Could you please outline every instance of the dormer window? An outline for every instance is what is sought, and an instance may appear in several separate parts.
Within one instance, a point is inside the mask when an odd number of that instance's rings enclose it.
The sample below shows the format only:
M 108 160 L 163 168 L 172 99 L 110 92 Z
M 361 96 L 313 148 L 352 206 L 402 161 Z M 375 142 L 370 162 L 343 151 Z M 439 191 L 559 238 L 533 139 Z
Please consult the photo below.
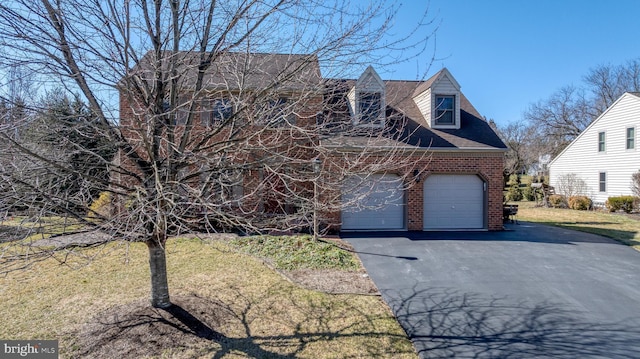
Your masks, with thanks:
M 381 117 L 382 111 L 382 94 L 373 92 L 365 92 L 359 94 L 359 115 L 360 117 L 358 122 L 362 125 L 382 125 L 383 118 Z
M 429 127 L 437 129 L 460 129 L 462 125 L 461 122 L 461 102 L 462 94 L 460 90 L 460 86 L 446 68 L 441 70 L 429 79 L 418 85 L 413 94 L 413 99 L 423 116 L 426 123 Z
M 384 127 L 385 121 L 385 85 L 379 76 L 370 65 L 359 78 L 347 96 L 349 100 L 349 107 L 352 117 L 354 125 L 366 127 Z
M 435 121 L 436 125 L 455 125 L 455 96 L 451 95 L 436 95 L 436 102 Z

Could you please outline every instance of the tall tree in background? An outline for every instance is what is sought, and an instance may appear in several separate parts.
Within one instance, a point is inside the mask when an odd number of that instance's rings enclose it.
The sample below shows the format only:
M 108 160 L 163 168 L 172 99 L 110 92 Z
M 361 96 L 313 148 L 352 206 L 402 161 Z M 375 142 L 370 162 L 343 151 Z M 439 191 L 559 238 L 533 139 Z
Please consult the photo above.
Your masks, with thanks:
M 71 97 L 62 91 L 55 90 L 47 92 L 45 97 L 35 105 L 35 115 L 30 123 L 22 128 L 22 143 L 31 143 L 35 146 L 39 146 L 43 152 L 63 154 L 65 163 L 60 165 L 68 166 L 71 170 L 66 177 L 57 179 L 57 188 L 67 196 L 82 196 L 82 198 L 74 201 L 80 203 L 90 203 L 98 197 L 97 187 L 109 180 L 108 164 L 114 157 L 117 148 L 104 134 L 108 129 L 93 114 L 78 96 Z M 82 185 L 86 182 L 95 182 L 96 185 Z M 102 161 L 95 161 L 93 157 L 98 157 Z M 86 187 L 88 192 L 82 191 Z
M 522 122 L 511 123 L 504 127 L 499 127 L 495 129 L 509 149 L 505 157 L 505 167 L 504 172 L 505 178 L 509 178 L 509 175 L 526 173 L 527 170 L 530 169 L 537 159 L 532 152 L 533 143 L 529 143 L 534 135 L 533 133 L 534 129 Z
M 396 7 L 383 2 L 367 4 L 332 1 L 271 0 L 267 1 L 134 1 L 20 0 L 0 4 L 0 67 L 21 65 L 64 91 L 80 93 L 87 107 L 70 103 L 52 113 L 32 107 L 41 119 L 64 125 L 41 126 L 35 137 L 52 141 L 37 144 L 11 135 L 14 128 L 4 127 L 0 135 L 7 148 L 0 159 L 0 180 L 8 190 L 0 203 L 23 203 L 38 216 L 64 215 L 87 227 L 93 227 L 109 234 L 107 240 L 141 241 L 148 246 L 151 277 L 151 304 L 156 307 L 170 306 L 165 253 L 167 237 L 192 229 L 193 222 L 204 218 L 209 228 L 240 227 L 250 230 L 270 225 L 266 220 L 275 218 L 278 226 L 295 228 L 319 206 L 309 187 L 324 187 L 330 194 L 342 180 L 351 174 L 381 172 L 411 164 L 399 162 L 394 155 L 406 149 L 341 153 L 320 143 L 338 135 L 330 121 L 319 120 L 333 108 L 308 108 L 324 91 L 322 78 L 339 78 L 361 72 L 369 63 L 378 66 L 415 59 L 424 51 L 430 33 L 429 22 L 416 24 L 416 31 L 400 38 L 388 38 Z M 20 268 L 23 263 L 16 260 L 51 254 L 21 240 L 2 247 L 4 270 Z M 114 215 L 104 215 L 88 207 L 93 194 L 103 192 L 120 201 Z M 379 142 L 378 136 L 396 136 L 388 131 L 371 132 L 363 147 Z M 250 194 L 233 190 L 244 181 L 255 181 Z M 75 181 L 73 195 L 55 185 Z M 69 152 L 52 152 L 48 146 L 57 141 Z M 273 218 L 255 216 L 277 206 Z M 98 169 L 108 168 L 115 180 L 107 180 Z M 318 171 L 329 172 L 333 175 L 320 182 Z M 257 196 L 266 199 L 252 206 L 250 199 Z M 321 168 L 312 165 L 312 159 L 322 159 Z M 286 57 L 268 56 L 272 53 L 289 53 Z M 78 167 L 79 163 L 91 163 L 92 168 Z M 318 58 L 325 76 L 319 76 Z M 346 169 L 344 157 L 351 158 Z
M 537 128 L 536 132 L 545 139 L 544 143 L 551 143 L 553 147 L 552 146 L 550 155 L 555 156 L 567 145 L 584 130 L 592 120 L 589 101 L 585 96 L 584 91 L 572 86 L 568 86 L 562 88 L 553 94 L 547 99 L 533 104 L 525 114 L 525 120 L 532 126 Z
M 640 92 L 640 59 L 633 59 L 624 64 L 616 65 L 600 65 L 592 68 L 584 78 L 588 90 L 592 95 L 592 102 L 590 105 L 592 108 L 592 119 L 596 118 L 616 101 L 625 92 Z
M 640 92 L 640 59 L 634 59 L 620 65 L 600 65 L 590 69 L 583 79 L 584 83 L 580 86 L 565 86 L 555 92 L 545 99 L 540 100 L 530 105 L 523 115 L 524 123 L 509 124 L 498 129 L 506 142 L 513 142 L 510 146 L 513 155 L 517 153 L 527 153 L 526 157 L 529 158 L 528 169 L 536 167 L 536 159 L 540 156 L 549 155 L 554 158 L 589 125 L 620 97 L 625 92 Z M 518 128 L 527 134 L 523 137 L 508 135 Z M 504 171 L 509 172 L 513 170 L 514 161 L 508 159 Z M 525 155 L 518 155 L 517 160 Z

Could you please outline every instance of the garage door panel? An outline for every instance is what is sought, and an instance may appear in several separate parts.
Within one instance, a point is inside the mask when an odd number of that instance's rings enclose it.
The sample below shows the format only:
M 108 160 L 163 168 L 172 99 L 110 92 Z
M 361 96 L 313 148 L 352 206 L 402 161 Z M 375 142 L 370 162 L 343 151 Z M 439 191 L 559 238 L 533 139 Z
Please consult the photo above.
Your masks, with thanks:
M 382 229 L 387 230 L 404 229 L 404 194 L 402 182 L 398 176 L 392 175 L 375 175 L 367 178 L 354 177 L 346 181 L 343 190 L 342 196 L 345 207 L 342 211 L 342 230 L 371 230 Z
M 476 175 L 433 175 L 426 178 L 424 185 L 424 210 L 423 227 L 428 230 L 437 229 L 484 229 L 484 182 Z

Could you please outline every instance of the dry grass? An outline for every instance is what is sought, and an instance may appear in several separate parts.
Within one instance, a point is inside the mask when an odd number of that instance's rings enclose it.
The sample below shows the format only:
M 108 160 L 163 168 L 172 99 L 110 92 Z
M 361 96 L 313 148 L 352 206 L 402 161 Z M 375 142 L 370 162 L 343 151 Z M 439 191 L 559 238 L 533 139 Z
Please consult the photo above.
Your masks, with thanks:
M 519 202 L 518 220 L 542 223 L 600 235 L 616 240 L 640 250 L 640 216 L 604 212 L 602 211 L 580 211 L 568 209 L 557 209 L 551 208 L 535 207 L 534 202 Z
M 60 339 L 61 358 L 73 357 L 242 358 L 252 357 L 275 358 L 416 358 L 412 345 L 388 308 L 378 296 L 334 295 L 303 289 L 293 284 L 249 255 L 238 253 L 222 241 L 202 241 L 191 239 L 177 239 L 170 242 L 168 248 L 169 279 L 173 297 L 184 315 L 149 308 L 147 300 L 149 285 L 146 247 L 142 244 L 112 244 L 101 249 L 82 250 L 79 257 L 70 257 L 64 266 L 53 258 L 36 264 L 26 271 L 16 272 L 0 279 L 0 316 L 3 320 L 0 330 L 0 339 Z M 184 321 L 185 315 L 198 323 Z M 98 259 L 86 262 L 96 255 Z

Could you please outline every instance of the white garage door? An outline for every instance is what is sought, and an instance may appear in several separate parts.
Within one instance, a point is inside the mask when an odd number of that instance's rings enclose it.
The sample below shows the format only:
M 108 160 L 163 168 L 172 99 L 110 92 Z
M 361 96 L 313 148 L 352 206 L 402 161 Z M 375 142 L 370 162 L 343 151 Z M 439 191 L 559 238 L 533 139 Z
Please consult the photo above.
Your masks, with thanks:
M 404 221 L 404 198 L 401 180 L 397 175 L 373 175 L 365 179 L 357 176 L 352 177 L 346 181 L 342 189 L 342 200 L 344 206 L 342 210 L 342 230 L 401 230 L 405 228 Z
M 484 182 L 477 175 L 448 175 L 436 174 L 427 177 L 424 183 L 424 215 L 423 226 L 425 230 L 444 229 L 484 229 Z

